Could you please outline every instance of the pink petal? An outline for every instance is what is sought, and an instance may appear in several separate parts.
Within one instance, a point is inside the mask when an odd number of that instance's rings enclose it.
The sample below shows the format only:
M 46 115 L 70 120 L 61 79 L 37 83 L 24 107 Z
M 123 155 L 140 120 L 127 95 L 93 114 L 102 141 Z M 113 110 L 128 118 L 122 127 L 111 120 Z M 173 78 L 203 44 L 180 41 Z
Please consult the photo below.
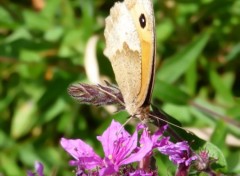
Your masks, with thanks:
M 133 151 L 134 150 L 137 148 L 137 143 L 138 135 L 136 130 L 133 135 L 125 141 L 119 146 L 118 147 L 120 148 L 118 153 L 116 154 L 115 158 L 117 163 L 119 163 L 119 165 L 126 164 L 125 161 L 128 160 L 129 156 Z M 128 159 L 125 159 L 126 158 Z
M 102 135 L 103 136 L 98 136 L 97 138 L 102 144 L 105 155 L 106 156 L 112 155 L 114 149 L 114 145 L 116 141 L 120 138 L 125 138 L 130 136 L 128 132 L 124 129 L 120 123 L 116 122 L 113 120 L 110 126 L 106 129 Z
M 85 169 L 89 169 L 97 167 L 102 165 L 102 161 L 100 157 L 96 154 L 90 146 L 82 141 L 83 140 L 77 139 L 75 140 L 62 138 L 60 142 L 62 146 L 68 153 L 74 157 L 77 161 L 70 161 L 73 163 L 77 165 L 77 164 L 81 166 L 85 167 Z
M 121 164 L 128 164 L 133 162 L 140 161 L 152 150 L 153 145 L 152 141 L 149 136 L 147 129 L 145 128 L 143 131 L 143 133 L 141 137 L 141 144 L 140 148 L 137 152 L 132 154 L 121 162 Z M 137 136 L 137 132 L 134 133 L 134 134 L 136 133 Z
M 152 136 L 152 140 L 154 144 L 156 143 L 158 139 L 162 136 L 166 129 L 167 129 L 168 125 L 165 125 L 163 126 L 156 131 Z

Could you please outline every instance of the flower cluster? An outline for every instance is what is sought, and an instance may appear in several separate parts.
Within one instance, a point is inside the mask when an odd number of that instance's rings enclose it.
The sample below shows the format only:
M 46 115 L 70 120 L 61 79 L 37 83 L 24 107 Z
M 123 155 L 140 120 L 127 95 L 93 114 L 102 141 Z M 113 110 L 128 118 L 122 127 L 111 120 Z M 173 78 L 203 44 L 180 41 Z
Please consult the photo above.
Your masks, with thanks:
M 140 123 L 137 127 L 136 131 L 131 135 L 123 128 L 121 124 L 113 120 L 111 124 L 102 135 L 96 138 L 101 142 L 105 156 L 102 158 L 94 152 L 93 148 L 81 140 L 79 139 L 70 139 L 62 138 L 60 143 L 63 148 L 71 155 L 73 156 L 74 160 L 71 160 L 69 164 L 76 167 L 76 173 L 80 175 L 88 174 L 93 175 L 129 175 L 133 176 L 138 175 L 144 175 L 148 176 L 157 175 L 155 170 L 151 169 L 150 161 L 149 158 L 151 158 L 153 154 L 153 149 L 156 149 L 163 154 L 168 155 L 170 160 L 174 163 L 180 165 L 185 166 L 184 168 L 188 168 L 192 160 L 196 160 L 196 156 L 191 156 L 190 150 L 187 142 L 179 142 L 175 144 L 171 142 L 169 137 L 164 137 L 163 134 L 167 127 L 167 125 L 164 126 L 151 135 L 148 130 L 147 126 Z M 138 167 L 134 167 L 133 163 L 138 162 Z M 142 132 L 140 136 L 137 133 Z

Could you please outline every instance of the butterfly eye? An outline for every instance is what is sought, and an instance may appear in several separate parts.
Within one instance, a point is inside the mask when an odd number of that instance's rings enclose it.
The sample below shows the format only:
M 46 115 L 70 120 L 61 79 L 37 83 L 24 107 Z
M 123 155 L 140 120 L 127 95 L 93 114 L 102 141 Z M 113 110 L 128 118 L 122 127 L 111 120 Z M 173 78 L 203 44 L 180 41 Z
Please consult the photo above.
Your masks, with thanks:
M 141 14 L 139 18 L 139 21 L 142 28 L 145 28 L 146 24 L 146 19 L 144 14 Z

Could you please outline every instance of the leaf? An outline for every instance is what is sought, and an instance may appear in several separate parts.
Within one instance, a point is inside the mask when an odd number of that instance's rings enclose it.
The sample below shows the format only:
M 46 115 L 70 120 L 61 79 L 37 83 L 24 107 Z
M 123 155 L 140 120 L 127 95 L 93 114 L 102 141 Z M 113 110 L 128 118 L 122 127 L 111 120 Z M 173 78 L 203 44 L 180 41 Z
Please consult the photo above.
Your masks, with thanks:
M 57 99 L 59 100 L 55 100 L 57 101 L 55 102 L 49 107 L 41 118 L 40 121 L 42 123 L 46 123 L 52 120 L 57 117 L 58 117 L 58 115 L 66 110 L 66 108 L 65 108 L 67 105 L 65 101 L 62 100 L 64 99 Z
M 34 114 L 36 111 L 36 105 L 31 101 L 27 101 L 20 105 L 21 106 L 17 108 L 15 114 L 14 114 L 11 126 L 11 136 L 16 139 L 21 137 L 28 133 L 32 128 L 35 123 L 36 119 Z
M 181 105 L 181 106 L 169 103 L 165 103 L 162 108 L 165 111 L 172 116 L 175 117 L 184 124 L 189 124 L 191 122 L 192 118 L 191 114 L 189 110 L 189 106 L 187 105 Z
M 27 63 L 28 62 L 30 63 L 39 62 L 37 63 L 41 62 L 41 58 L 42 59 L 40 55 L 40 54 L 35 51 L 27 50 L 28 49 L 23 49 L 20 51 L 20 55 L 19 58 L 23 61 Z
M 2 175 L 2 172 L 6 174 L 7 175 L 11 176 L 24 175 L 17 163 L 16 161 L 16 157 L 15 157 L 8 153 L 0 153 L 0 161 L 1 165 L 0 168 L 4 168 L 0 170 Z
M 5 38 L 5 42 L 8 43 L 9 43 L 22 39 L 31 40 L 32 38 L 31 34 L 30 33 L 26 28 L 21 27 L 17 29 L 12 33 L 12 34 Z
M 44 39 L 50 42 L 54 42 L 58 41 L 63 34 L 64 30 L 62 27 L 54 27 L 54 28 L 47 30 L 45 34 L 44 35 Z
M 230 106 L 234 104 L 234 101 L 233 96 L 231 92 L 231 89 L 227 87 L 223 81 L 217 73 L 216 73 L 212 68 L 209 73 L 210 75 L 210 80 L 213 87 L 215 88 L 217 95 L 221 96 L 221 100 L 223 100 L 220 102 L 227 104 L 225 105 Z
M 12 17 L 11 16 L 10 12 L 2 6 L 0 6 L 0 11 L 1 21 L 0 19 L 1 24 L 1 28 L 6 27 L 10 28 L 11 29 L 14 25 L 13 26 L 14 22 L 14 21 Z
M 227 133 L 227 128 L 226 123 L 225 123 L 222 121 L 218 121 L 217 125 L 216 125 L 210 141 L 223 151 L 226 151 L 226 146 L 225 142 Z
M 215 121 L 211 118 L 210 118 L 208 114 L 204 113 L 195 107 L 190 107 L 190 111 L 192 115 L 192 116 L 196 117 L 195 118 L 191 120 L 195 122 L 193 123 L 196 123 L 196 125 L 203 126 L 213 126 L 215 125 Z
M 223 103 L 227 105 L 228 106 L 230 106 L 234 104 L 234 100 L 232 95 L 231 88 L 228 88 L 226 85 L 226 84 L 220 77 L 213 69 L 211 69 L 209 75 L 210 73 L 210 80 L 213 87 L 215 88 L 217 95 L 221 97 L 221 103 Z
M 187 88 L 187 90 L 190 95 L 194 95 L 195 91 L 196 92 L 198 77 L 197 67 L 197 63 L 195 62 L 193 62 L 190 66 L 186 72 L 185 80 Z
M 74 27 L 74 10 L 71 5 L 72 3 L 72 1 L 64 0 L 63 2 L 62 0 L 61 7 L 63 13 L 62 16 L 63 14 L 62 19 L 63 25 L 66 27 Z
M 51 22 L 49 18 L 40 14 L 37 14 L 31 11 L 30 11 L 27 10 L 23 12 L 24 19 L 26 26 L 30 29 L 44 31 L 50 28 L 51 26 Z
M 221 107 L 211 104 L 208 102 L 201 99 L 195 99 L 195 100 L 191 102 L 191 106 L 199 111 L 199 112 L 204 114 L 209 117 L 209 121 L 211 118 L 213 122 L 219 121 L 223 120 L 226 124 L 230 132 L 239 137 L 240 135 L 240 124 L 238 120 L 233 118 L 233 117 L 225 115 L 228 114 L 224 111 L 227 111 Z M 236 107 L 239 109 L 239 106 Z M 203 119 L 204 121 L 204 118 Z
M 174 27 L 171 20 L 169 19 L 164 19 L 159 25 L 158 23 L 156 27 L 157 39 L 158 43 L 161 42 L 162 42 L 168 39 L 173 32 L 174 31 Z
M 239 43 L 234 46 L 233 47 L 229 53 L 226 57 L 226 59 L 227 61 L 231 61 L 235 59 L 235 60 L 239 58 L 238 56 L 240 55 L 240 43 Z
M 199 37 L 192 42 L 193 43 L 188 44 L 185 48 L 175 55 L 165 61 L 162 66 L 158 73 L 156 75 L 157 80 L 160 80 L 165 81 L 169 83 L 172 83 L 178 79 L 182 74 L 186 72 L 186 71 L 190 66 L 194 62 L 195 62 L 200 55 L 206 44 L 209 38 L 209 33 L 203 33 L 202 35 L 198 36 Z
M 240 153 L 239 150 L 237 151 L 235 151 L 231 153 L 230 154 L 227 159 L 228 166 L 230 171 L 237 174 L 238 173 L 239 175 L 240 171 L 240 159 L 239 161 L 240 157 Z
M 177 87 L 169 84 L 166 82 L 158 80 L 156 80 L 155 83 L 155 88 L 153 92 L 153 96 L 162 100 L 166 102 L 170 102 L 175 104 L 179 104 L 184 105 L 182 104 L 187 104 L 191 97 L 186 93 Z
M 156 160 L 156 164 L 158 171 L 158 175 L 161 176 L 167 175 L 171 176 L 169 175 L 174 175 L 174 174 L 176 170 L 176 166 L 171 162 L 169 160 L 168 156 L 164 155 L 163 156 L 160 152 L 156 152 L 155 156 L 154 157 Z
M 239 103 L 235 103 L 237 104 L 233 107 L 229 109 L 228 109 L 227 113 L 231 118 L 232 116 L 232 123 L 228 123 L 228 128 L 230 133 L 231 133 L 239 138 L 240 138 L 240 120 L 239 122 L 240 117 L 240 113 L 239 109 L 240 105 Z

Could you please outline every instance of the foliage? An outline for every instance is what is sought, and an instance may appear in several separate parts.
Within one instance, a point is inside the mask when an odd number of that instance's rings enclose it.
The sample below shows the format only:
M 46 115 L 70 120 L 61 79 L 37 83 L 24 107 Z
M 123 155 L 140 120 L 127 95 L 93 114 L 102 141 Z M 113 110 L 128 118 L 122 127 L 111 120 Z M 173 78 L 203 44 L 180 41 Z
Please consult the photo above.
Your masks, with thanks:
M 74 82 L 87 82 L 86 69 L 92 65 L 85 66 L 83 60 L 87 43 L 90 37 L 95 35 L 99 36 L 96 52 L 101 74 L 114 81 L 114 77 L 110 64 L 103 54 L 104 46 L 103 32 L 105 19 L 109 13 L 110 8 L 115 2 L 108 0 L 85 0 L 49 0 L 41 7 L 37 7 L 26 0 L 16 1 L 2 0 L 0 8 L 0 100 L 0 175 L 25 175 L 27 169 L 32 168 L 36 159 L 44 163 L 46 175 L 69 175 L 73 172 L 66 162 L 70 159 L 59 146 L 60 137 L 82 138 L 100 151 L 96 138 L 106 127 L 111 121 L 112 117 L 122 122 L 126 121 L 128 116 L 124 111 L 113 115 L 103 108 L 78 104 L 70 98 L 67 92 L 67 87 Z M 207 127 L 213 130 L 208 143 L 201 147 L 209 149 L 211 154 L 218 157 L 222 166 L 214 166 L 218 171 L 228 174 L 240 174 L 239 149 L 239 143 L 226 143 L 227 136 L 231 135 L 239 139 L 240 135 L 240 98 L 240 77 L 239 73 L 240 61 L 240 34 L 240 2 L 236 0 L 203 0 L 199 1 L 181 0 L 164 0 L 160 1 L 154 0 L 154 5 L 156 21 L 157 47 L 157 65 L 155 85 L 152 101 L 155 106 L 162 109 L 177 119 L 185 126 L 203 130 Z M 161 175 L 171 174 L 174 167 L 161 155 L 157 160 L 161 168 Z

